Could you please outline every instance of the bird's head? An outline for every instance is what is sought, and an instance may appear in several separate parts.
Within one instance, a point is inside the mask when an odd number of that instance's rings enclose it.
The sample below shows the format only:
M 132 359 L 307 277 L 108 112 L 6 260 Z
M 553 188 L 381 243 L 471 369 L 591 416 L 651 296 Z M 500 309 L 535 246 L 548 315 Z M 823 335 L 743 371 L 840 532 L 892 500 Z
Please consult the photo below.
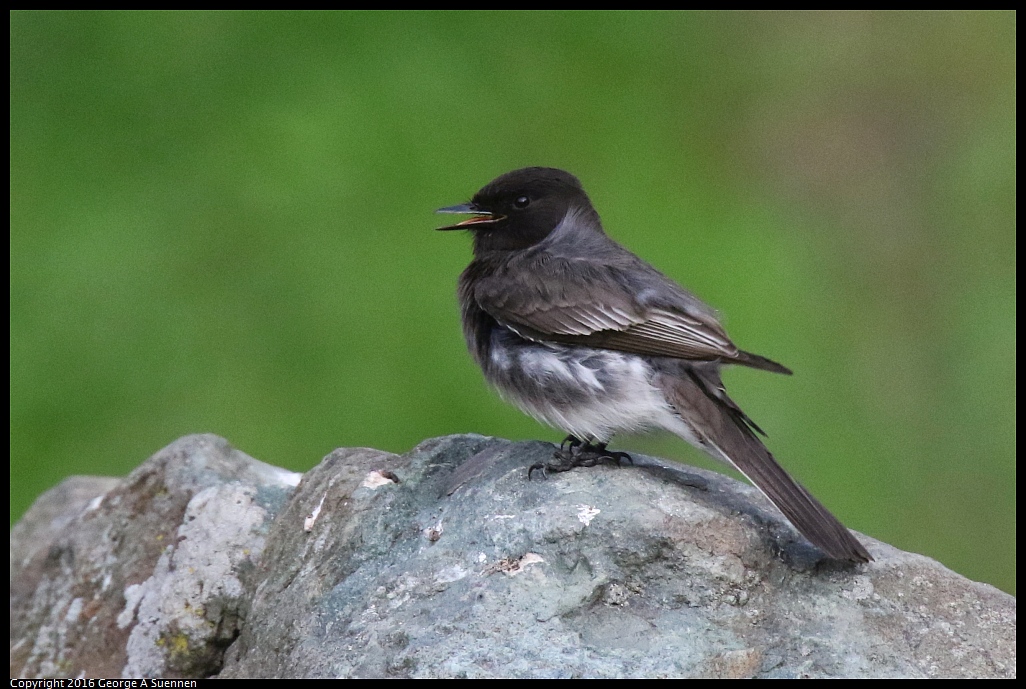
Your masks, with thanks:
M 439 209 L 437 213 L 469 214 L 473 216 L 457 224 L 436 228 L 440 230 L 473 230 L 475 237 L 475 253 L 490 251 L 512 251 L 528 248 L 545 239 L 560 223 L 570 210 L 594 216 L 595 226 L 599 227 L 597 214 L 578 179 L 569 173 L 556 168 L 530 167 L 509 172 L 495 179 L 476 193 L 469 203 Z

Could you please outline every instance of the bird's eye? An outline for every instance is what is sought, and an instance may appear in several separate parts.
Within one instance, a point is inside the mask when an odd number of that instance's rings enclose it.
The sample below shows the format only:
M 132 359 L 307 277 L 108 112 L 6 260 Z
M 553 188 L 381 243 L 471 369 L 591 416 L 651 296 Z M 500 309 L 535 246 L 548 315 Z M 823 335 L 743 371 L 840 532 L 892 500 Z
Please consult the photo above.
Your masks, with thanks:
M 530 203 L 529 197 L 525 196 L 520 196 L 514 200 L 513 204 L 515 208 L 520 209 L 526 208 Z

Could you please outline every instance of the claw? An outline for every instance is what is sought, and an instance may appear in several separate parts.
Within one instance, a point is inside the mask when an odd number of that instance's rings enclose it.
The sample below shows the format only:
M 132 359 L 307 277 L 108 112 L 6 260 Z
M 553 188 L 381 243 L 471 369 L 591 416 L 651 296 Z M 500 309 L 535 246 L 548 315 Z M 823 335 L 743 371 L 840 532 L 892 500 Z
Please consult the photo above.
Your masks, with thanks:
M 615 461 L 618 467 L 623 460 L 625 460 L 633 466 L 633 459 L 630 454 L 620 451 L 608 451 L 606 443 L 601 443 L 595 446 L 595 448 L 602 459 L 611 459 Z

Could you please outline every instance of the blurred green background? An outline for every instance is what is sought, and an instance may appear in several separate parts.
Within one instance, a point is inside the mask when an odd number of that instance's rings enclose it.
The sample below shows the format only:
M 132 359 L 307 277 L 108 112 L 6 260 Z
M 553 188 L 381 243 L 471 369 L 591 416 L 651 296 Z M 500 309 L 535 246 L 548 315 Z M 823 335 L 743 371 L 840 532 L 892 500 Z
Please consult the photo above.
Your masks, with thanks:
M 562 434 L 535 424 L 489 392 L 463 348 L 454 285 L 471 254 L 468 237 L 436 233 L 435 208 L 462 202 L 497 174 L 526 165 L 562 166 L 582 178 L 611 235 L 717 307 L 737 344 L 792 366 L 792 379 L 744 369 L 727 372 L 731 393 L 768 433 L 774 454 L 851 527 L 1014 593 L 1016 584 L 1015 14 L 994 13 L 12 13 L 11 18 L 11 520 L 41 492 L 71 474 L 124 474 L 177 436 L 216 432 L 253 457 L 302 471 L 336 447 L 361 445 L 403 452 L 427 437 L 464 432 L 559 441 Z M 712 465 L 675 438 L 621 438 L 615 446 Z

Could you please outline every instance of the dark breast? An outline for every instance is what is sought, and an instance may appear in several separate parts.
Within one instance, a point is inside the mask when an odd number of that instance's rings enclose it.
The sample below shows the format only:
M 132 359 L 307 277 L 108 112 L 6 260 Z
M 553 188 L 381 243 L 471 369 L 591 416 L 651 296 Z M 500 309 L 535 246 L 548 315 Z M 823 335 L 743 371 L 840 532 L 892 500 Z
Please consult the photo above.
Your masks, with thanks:
M 490 272 L 489 266 L 482 262 L 475 260 L 462 273 L 459 280 L 457 294 L 461 312 L 461 319 L 464 336 L 470 353 L 481 368 L 485 368 L 490 361 L 492 333 L 494 328 L 500 327 L 496 321 L 479 306 L 474 296 L 474 286 L 476 281 Z

